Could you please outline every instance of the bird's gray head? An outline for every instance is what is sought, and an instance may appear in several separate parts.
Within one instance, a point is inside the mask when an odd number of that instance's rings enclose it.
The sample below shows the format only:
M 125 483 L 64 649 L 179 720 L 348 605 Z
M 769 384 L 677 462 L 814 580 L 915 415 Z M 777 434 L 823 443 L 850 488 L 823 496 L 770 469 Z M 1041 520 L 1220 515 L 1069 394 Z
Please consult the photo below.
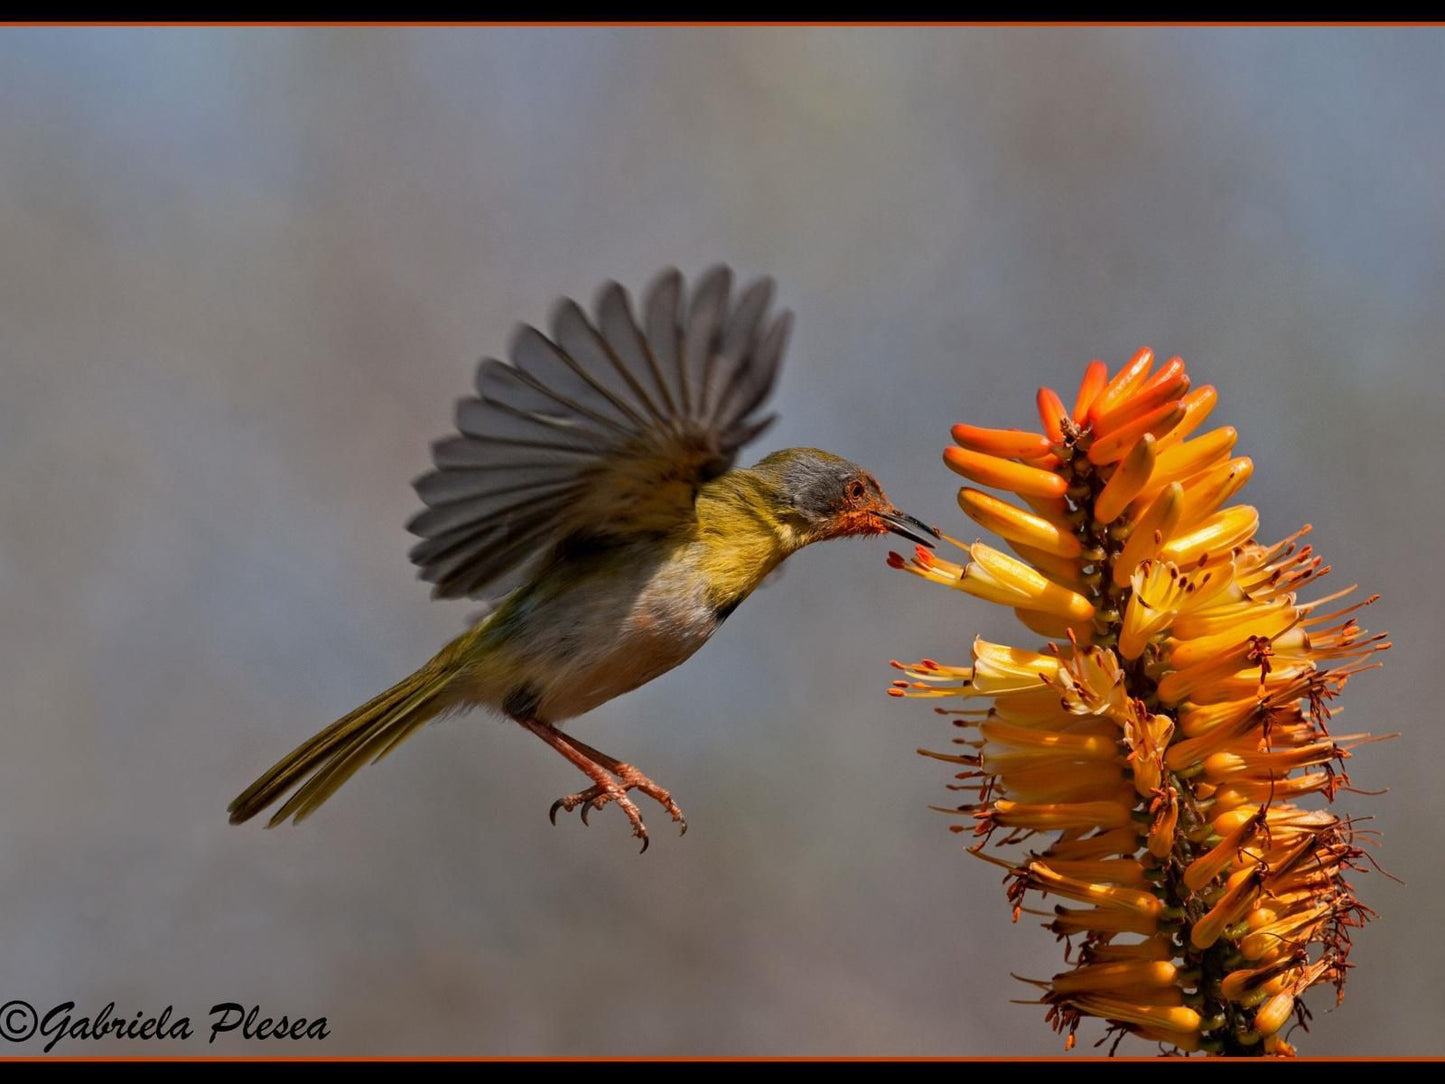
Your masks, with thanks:
M 775 452 L 758 463 L 752 470 L 767 482 L 771 513 L 792 530 L 800 545 L 837 537 L 880 534 L 891 531 L 930 547 L 938 536 L 934 530 L 894 507 L 872 474 L 855 464 L 836 455 L 814 448 L 793 448 Z

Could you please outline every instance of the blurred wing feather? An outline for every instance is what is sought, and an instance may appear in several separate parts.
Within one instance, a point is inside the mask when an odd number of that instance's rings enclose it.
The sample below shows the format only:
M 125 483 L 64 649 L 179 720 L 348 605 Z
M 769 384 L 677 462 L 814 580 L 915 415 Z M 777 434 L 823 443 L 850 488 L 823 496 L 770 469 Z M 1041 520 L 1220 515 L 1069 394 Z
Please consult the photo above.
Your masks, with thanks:
M 672 531 L 692 518 L 698 486 L 733 466 L 738 450 L 774 420 L 754 416 L 775 383 L 791 320 L 787 313 L 766 321 L 774 287 L 768 278 L 754 282 L 733 302 L 731 271 L 719 265 L 705 273 L 688 296 L 681 274 L 671 269 L 658 276 L 646 292 L 640 325 L 624 288 L 609 282 L 598 293 L 594 323 L 575 302 L 563 299 L 553 309 L 550 338 L 531 326 L 520 326 L 513 339 L 508 362 L 484 358 L 476 374 L 476 396 L 457 403 L 457 434 L 433 444 L 434 469 L 414 483 L 426 507 L 407 526 L 421 538 L 410 554 L 437 597 L 485 597 L 506 591 L 562 541 L 604 542 Z

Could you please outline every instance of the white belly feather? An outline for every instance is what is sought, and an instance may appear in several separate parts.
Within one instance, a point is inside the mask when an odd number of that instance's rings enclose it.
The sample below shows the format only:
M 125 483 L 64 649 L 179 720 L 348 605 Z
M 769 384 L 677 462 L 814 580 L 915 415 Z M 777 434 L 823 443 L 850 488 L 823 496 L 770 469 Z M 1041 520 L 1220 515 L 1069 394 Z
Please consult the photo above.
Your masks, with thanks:
M 534 699 L 536 718 L 553 723 L 573 718 L 678 666 L 699 649 L 718 628 L 722 620 L 707 600 L 702 582 L 686 561 L 670 561 L 649 568 L 642 562 L 615 566 L 608 575 L 581 575 L 554 593 L 523 602 L 506 620 L 505 639 L 514 647 L 526 644 L 524 671 L 512 684 L 519 697 Z M 497 690 L 492 698 L 503 700 L 509 691 Z

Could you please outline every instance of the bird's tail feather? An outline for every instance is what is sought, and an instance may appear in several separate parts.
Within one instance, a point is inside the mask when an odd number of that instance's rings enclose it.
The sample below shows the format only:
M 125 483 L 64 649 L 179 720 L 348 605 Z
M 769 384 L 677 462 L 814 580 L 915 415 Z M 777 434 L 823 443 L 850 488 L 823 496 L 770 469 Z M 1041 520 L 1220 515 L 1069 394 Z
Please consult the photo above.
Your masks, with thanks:
M 299 783 L 299 787 L 272 817 L 267 825 L 272 828 L 292 815 L 298 823 L 317 808 L 366 763 L 378 761 L 426 723 L 451 706 L 453 699 L 444 695 L 458 671 L 444 662 L 445 652 L 413 674 L 311 737 L 270 769 L 229 805 L 230 823 L 240 824 L 268 807 Z

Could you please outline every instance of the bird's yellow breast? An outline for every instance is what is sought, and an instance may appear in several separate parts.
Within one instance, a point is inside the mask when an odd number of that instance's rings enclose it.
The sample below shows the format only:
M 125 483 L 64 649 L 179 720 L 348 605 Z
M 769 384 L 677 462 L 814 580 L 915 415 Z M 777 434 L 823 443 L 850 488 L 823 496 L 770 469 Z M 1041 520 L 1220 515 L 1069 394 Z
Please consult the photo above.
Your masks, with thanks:
M 551 562 L 470 635 L 467 646 L 469 699 L 514 715 L 525 714 L 553 723 L 579 715 L 670 670 L 690 657 L 789 552 L 785 534 L 738 495 L 736 487 L 711 484 L 698 495 L 695 519 L 669 535 L 637 538 L 566 555 Z
M 796 547 L 790 530 L 776 518 L 761 497 L 736 484 L 738 479 L 726 475 L 711 487 L 705 487 L 697 502 L 697 528 L 691 559 L 707 584 L 710 598 L 715 607 L 734 607 L 749 595 Z

